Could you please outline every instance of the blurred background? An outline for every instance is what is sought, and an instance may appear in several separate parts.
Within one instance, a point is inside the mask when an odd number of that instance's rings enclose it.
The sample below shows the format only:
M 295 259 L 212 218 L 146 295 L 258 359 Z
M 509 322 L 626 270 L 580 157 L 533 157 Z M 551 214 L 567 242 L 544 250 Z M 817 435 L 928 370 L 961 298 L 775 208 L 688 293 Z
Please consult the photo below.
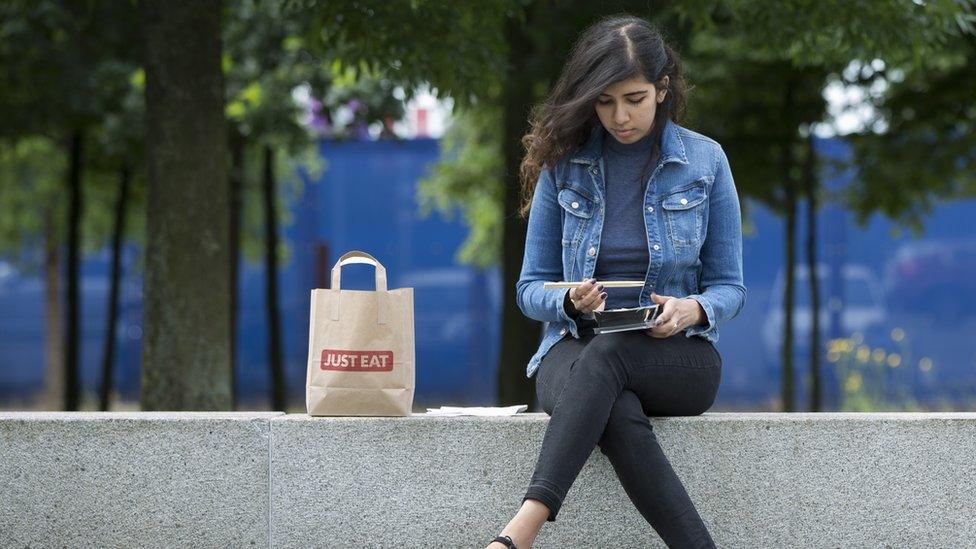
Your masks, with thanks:
M 746 307 L 721 328 L 722 384 L 713 410 L 976 410 L 976 157 L 976 4 L 971 0 L 847 2 L 728 0 L 669 2 L 493 0 L 460 3 L 417 0 L 363 1 L 3 1 L 0 13 L 0 408 L 29 410 L 220 409 L 303 411 L 310 288 L 328 288 L 334 262 L 348 250 L 366 250 L 385 265 L 390 287 L 415 290 L 416 374 L 415 412 L 439 405 L 537 405 L 524 367 L 538 344 L 542 325 L 521 315 L 513 296 L 523 254 L 526 223 L 517 217 L 517 170 L 529 109 L 545 98 L 580 30 L 604 15 L 626 12 L 654 21 L 682 56 L 691 91 L 685 126 L 718 140 L 729 156 L 743 211 Z M 373 268 L 355 264 L 343 268 L 343 289 L 373 289 Z

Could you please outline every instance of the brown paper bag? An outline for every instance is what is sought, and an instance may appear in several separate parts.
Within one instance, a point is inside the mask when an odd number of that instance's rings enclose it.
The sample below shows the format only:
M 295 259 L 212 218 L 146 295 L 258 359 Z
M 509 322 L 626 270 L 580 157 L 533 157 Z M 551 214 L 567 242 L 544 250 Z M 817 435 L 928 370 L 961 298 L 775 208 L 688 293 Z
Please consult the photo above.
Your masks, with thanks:
M 352 251 L 343 255 L 332 269 L 332 289 L 313 289 L 311 293 L 310 327 L 306 390 L 307 414 L 314 416 L 411 416 L 415 385 L 415 346 L 413 288 L 387 290 L 386 270 L 372 255 L 359 251 Z M 341 266 L 352 263 L 363 263 L 375 266 L 375 291 L 341 290 L 340 280 Z

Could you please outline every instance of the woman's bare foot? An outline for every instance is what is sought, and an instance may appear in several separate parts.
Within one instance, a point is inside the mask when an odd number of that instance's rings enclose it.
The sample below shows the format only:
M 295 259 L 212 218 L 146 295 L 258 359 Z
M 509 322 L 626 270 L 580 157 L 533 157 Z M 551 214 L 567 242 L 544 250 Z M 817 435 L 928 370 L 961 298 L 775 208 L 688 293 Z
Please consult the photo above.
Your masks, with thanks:
M 519 510 L 499 535 L 509 536 L 518 549 L 530 549 L 536 537 L 549 516 L 550 512 L 547 506 L 540 501 L 533 499 L 526 499 Z M 492 542 L 485 549 L 507 549 L 505 545 L 499 542 Z

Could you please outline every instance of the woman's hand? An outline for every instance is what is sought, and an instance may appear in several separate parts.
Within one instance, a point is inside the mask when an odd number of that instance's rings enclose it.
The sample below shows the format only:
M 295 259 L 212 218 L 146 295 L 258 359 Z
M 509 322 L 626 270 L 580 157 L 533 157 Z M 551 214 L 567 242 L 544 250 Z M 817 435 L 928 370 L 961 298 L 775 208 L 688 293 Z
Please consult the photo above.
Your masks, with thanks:
M 589 313 L 595 311 L 602 311 L 605 307 L 607 294 L 601 284 L 597 284 L 596 279 L 592 278 L 585 281 L 578 287 L 570 288 L 568 295 L 571 302 L 578 313 Z
M 672 296 L 662 296 L 652 292 L 651 297 L 652 302 L 659 304 L 660 311 L 656 318 L 654 326 L 645 332 L 651 336 L 661 338 L 669 337 L 681 331 L 690 326 L 701 324 L 706 315 L 697 300 L 690 298 L 676 298 Z

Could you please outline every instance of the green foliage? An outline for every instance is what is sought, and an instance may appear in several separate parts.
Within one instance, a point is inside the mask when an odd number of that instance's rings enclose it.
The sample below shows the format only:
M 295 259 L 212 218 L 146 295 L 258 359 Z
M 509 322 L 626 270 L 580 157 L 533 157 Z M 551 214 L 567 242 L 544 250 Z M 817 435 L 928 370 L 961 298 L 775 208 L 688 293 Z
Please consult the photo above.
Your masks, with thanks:
M 119 102 L 118 108 L 104 113 L 98 124 L 92 126 L 89 132 L 88 147 L 85 152 L 84 190 L 86 203 L 83 213 L 82 233 L 87 251 L 100 250 L 111 238 L 114 225 L 115 210 L 118 198 L 121 170 L 127 169 L 129 173 L 129 186 L 124 227 L 124 236 L 128 241 L 140 244 L 145 241 L 145 216 L 147 185 L 146 173 L 143 167 L 145 159 L 145 116 L 144 74 L 142 69 L 132 66 L 127 81 L 128 85 Z M 141 268 L 141 261 L 135 261 L 137 270 Z
M 502 230 L 502 206 L 504 198 L 503 177 L 503 160 L 501 154 L 501 129 L 499 109 L 483 106 L 457 112 L 441 143 L 442 157 L 430 170 L 429 175 L 420 181 L 417 194 L 421 217 L 426 217 L 435 209 L 448 220 L 452 219 L 456 210 L 460 210 L 463 220 L 470 230 L 469 236 L 459 250 L 456 259 L 462 263 L 485 267 L 497 264 L 501 258 Z
M 805 140 L 812 126 L 826 117 L 826 102 L 822 95 L 823 84 L 830 68 L 814 66 L 795 67 L 790 60 L 772 58 L 766 53 L 758 54 L 743 45 L 739 37 L 724 38 L 698 31 L 693 37 L 685 58 L 685 66 L 693 87 L 689 95 L 689 127 L 718 140 L 729 157 L 740 195 L 751 198 L 776 212 L 785 212 L 785 185 L 790 184 L 798 189 L 803 176 L 800 166 L 807 153 Z M 783 167 L 787 149 L 793 157 L 793 167 L 787 174 Z M 748 220 L 750 201 L 742 201 L 743 219 Z
M 316 145 L 316 136 L 301 123 L 302 107 L 293 99 L 293 92 L 299 85 L 312 85 L 322 89 L 328 84 L 328 75 L 321 61 L 310 56 L 303 49 L 303 34 L 307 32 L 307 20 L 298 13 L 283 11 L 280 3 L 236 0 L 227 4 L 224 17 L 224 60 L 226 105 L 225 110 L 229 122 L 245 141 L 242 199 L 242 258 L 256 264 L 264 261 L 265 219 L 262 189 L 264 173 L 264 147 L 271 147 L 275 153 L 276 205 L 279 227 L 291 224 L 290 206 L 301 197 L 302 181 L 297 173 L 301 169 L 317 179 L 323 164 Z M 286 242 L 281 241 L 278 245 L 280 265 L 286 265 L 290 254 Z
M 815 124 L 828 121 L 822 91 L 832 81 L 863 88 L 866 101 L 875 102 L 876 116 L 865 133 L 852 139 L 856 152 L 853 160 L 861 175 L 838 199 L 854 209 L 861 224 L 877 210 L 920 231 L 922 218 L 931 208 L 932 199 L 957 196 L 968 187 L 972 192 L 972 133 L 964 130 L 972 125 L 973 54 L 971 37 L 974 2 L 948 0 L 907 4 L 793 1 L 766 3 L 738 0 L 716 4 L 682 3 L 679 9 L 697 28 L 687 63 L 697 85 L 690 106 L 701 128 L 724 144 L 735 169 L 740 191 L 780 211 L 784 181 L 800 182 L 799 166 L 787 176 L 780 169 L 784 146 L 792 147 L 794 159 L 804 158 L 802 139 Z M 853 78 L 846 78 L 852 62 L 861 66 Z M 786 105 L 783 92 L 792 89 L 792 101 Z M 751 29 L 740 28 L 748 20 Z
M 287 149 L 289 153 L 298 153 L 312 142 L 313 136 L 300 124 L 301 106 L 293 100 L 292 93 L 296 86 L 306 82 L 323 85 L 322 64 L 303 53 L 299 36 L 305 31 L 307 23 L 295 14 L 287 18 L 278 2 L 259 2 L 255 0 L 235 0 L 226 4 L 223 29 L 226 111 L 229 120 L 247 140 Z
M 975 0 L 927 0 L 892 2 L 879 1 L 817 0 L 787 0 L 772 2 L 757 0 L 685 0 L 675 7 L 683 19 L 692 23 L 698 32 L 737 37 L 748 50 L 790 60 L 797 66 L 828 65 L 847 62 L 852 59 L 873 59 L 879 57 L 899 62 L 920 61 L 930 54 L 942 50 L 951 37 L 974 30 L 973 8 L 976 4 Z
M 497 90 L 497 75 L 502 71 L 502 37 L 499 14 L 513 5 L 513 0 L 495 0 L 475 4 L 413 0 L 369 3 L 350 1 L 257 2 L 253 0 L 237 0 L 230 5 L 225 28 L 228 116 L 248 140 L 279 146 L 286 143 L 287 155 L 278 162 L 289 167 L 277 173 L 294 173 L 296 165 L 307 171 L 322 170 L 312 136 L 298 122 L 300 112 L 290 94 L 301 84 L 313 95 L 323 99 L 323 108 L 329 115 L 332 137 L 345 138 L 356 124 L 384 123 L 403 116 L 403 100 L 410 99 L 415 87 L 429 81 L 441 95 L 455 97 L 459 106 L 471 103 L 488 90 Z M 245 171 L 244 256 L 251 260 L 259 259 L 263 243 L 263 219 L 260 209 L 260 164 L 252 160 Z M 489 219 L 497 203 L 480 202 L 465 209 L 478 220 Z M 300 181 L 294 176 L 288 188 L 281 189 L 284 205 L 299 198 Z M 475 234 L 500 230 L 487 226 L 482 229 L 479 221 Z M 403 99 L 394 98 L 394 87 L 403 88 Z M 353 110 L 352 120 L 344 121 L 338 119 Z
M 133 4 L 125 2 L 42 1 L 15 1 L 0 3 L 0 80 L 0 116 L 4 121 L 0 134 L 6 140 L 0 160 L 0 172 L 5 174 L 0 183 L 0 234 L 0 252 L 17 253 L 39 245 L 44 236 L 43 214 L 50 215 L 55 238 L 60 239 L 66 223 L 67 203 L 63 188 L 66 175 L 67 137 L 75 130 L 83 135 L 83 180 L 85 199 L 81 226 L 82 246 L 88 250 L 102 248 L 111 231 L 119 169 L 126 162 L 136 167 L 142 160 L 142 86 L 138 77 L 141 52 Z M 138 189 L 142 171 L 133 170 L 133 187 Z M 137 202 L 144 194 L 141 189 L 129 194 Z
M 373 75 L 384 74 L 403 87 L 409 100 L 413 89 L 428 81 L 446 97 L 452 97 L 461 108 L 473 104 L 486 89 L 496 84 L 498 74 L 504 73 L 504 38 L 499 15 L 517 10 L 517 0 L 480 0 L 476 2 L 457 2 L 445 0 L 391 0 L 380 2 L 366 2 L 358 0 L 292 0 L 285 2 L 284 13 L 297 13 L 308 21 L 305 44 L 311 54 L 335 62 L 334 74 L 350 69 L 357 80 L 361 74 Z
M 0 210 L 3 214 L 0 223 L 0 251 L 20 269 L 28 271 L 35 271 L 41 268 L 43 258 L 40 254 L 44 247 L 45 217 L 50 216 L 55 239 L 63 233 L 64 216 L 54 214 L 59 209 L 63 209 L 60 199 L 64 194 L 60 184 L 64 166 L 64 157 L 60 153 L 57 144 L 46 138 L 36 137 L 23 139 L 16 143 L 0 142 Z
M 128 78 L 141 53 L 134 5 L 130 2 L 90 2 L 79 0 L 10 0 L 0 3 L 0 101 L 0 119 L 4 120 L 0 136 L 44 135 L 62 137 L 64 128 L 84 127 L 98 122 L 104 113 L 115 109 L 128 87 Z
M 865 93 L 865 97 L 874 107 L 874 118 L 869 120 L 865 132 L 849 137 L 854 145 L 853 163 L 858 167 L 859 176 L 841 198 L 853 210 L 859 223 L 866 224 L 872 213 L 879 212 L 908 226 L 916 236 L 922 232 L 924 219 L 937 203 L 963 197 L 976 197 L 976 84 L 976 35 L 955 39 L 950 48 L 930 57 L 920 66 L 896 67 L 880 64 L 877 70 L 866 64 L 850 79 L 844 79 L 844 83 L 867 90 L 880 89 L 882 93 Z

